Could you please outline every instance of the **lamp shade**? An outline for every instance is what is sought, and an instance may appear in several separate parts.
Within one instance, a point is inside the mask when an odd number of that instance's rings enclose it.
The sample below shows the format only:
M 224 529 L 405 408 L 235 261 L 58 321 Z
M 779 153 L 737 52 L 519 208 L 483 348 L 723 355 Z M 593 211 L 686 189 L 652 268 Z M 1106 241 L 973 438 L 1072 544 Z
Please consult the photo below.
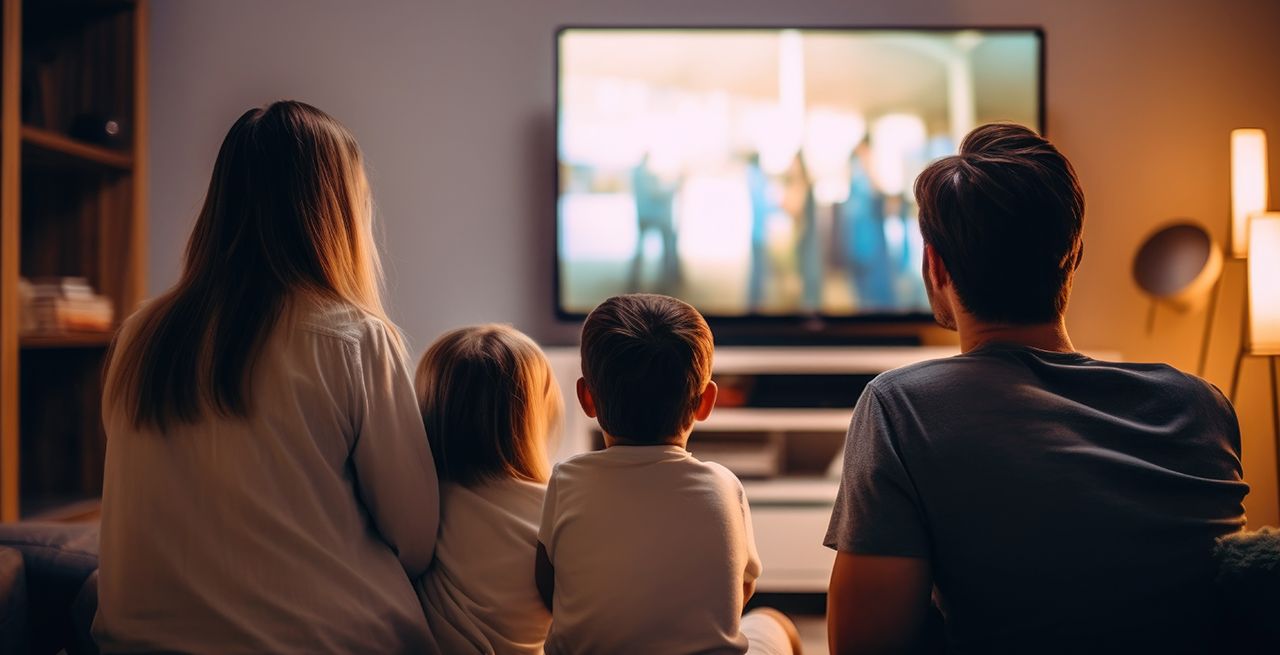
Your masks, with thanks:
M 1231 236 L 1231 252 L 1234 257 L 1241 258 L 1247 256 L 1249 250 L 1250 228 L 1250 215 L 1266 211 L 1268 198 L 1267 161 L 1267 151 L 1266 134 L 1262 129 L 1234 129 L 1231 134 L 1232 217 Z
M 1280 213 L 1255 214 L 1251 219 L 1248 268 L 1249 332 L 1249 352 L 1254 355 L 1280 355 Z

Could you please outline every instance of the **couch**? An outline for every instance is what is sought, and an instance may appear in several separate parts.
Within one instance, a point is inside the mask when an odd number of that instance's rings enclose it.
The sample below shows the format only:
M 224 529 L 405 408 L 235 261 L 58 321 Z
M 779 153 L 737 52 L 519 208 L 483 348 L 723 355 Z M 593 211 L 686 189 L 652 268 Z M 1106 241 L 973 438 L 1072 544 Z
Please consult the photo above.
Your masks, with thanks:
M 90 631 L 97 604 L 98 524 L 17 523 L 0 525 L 0 653 L 54 654 L 64 650 L 70 655 L 97 654 Z M 1256 532 L 1244 532 L 1221 539 L 1215 554 L 1219 564 L 1218 589 L 1230 622 L 1224 629 L 1224 650 L 1236 653 L 1280 653 L 1280 548 L 1280 530 L 1265 528 Z
M 70 655 L 96 654 L 97 650 L 89 632 L 97 606 L 98 526 L 96 522 L 72 524 L 26 522 L 0 525 L 0 653 L 31 653 L 35 655 L 55 654 L 64 650 Z

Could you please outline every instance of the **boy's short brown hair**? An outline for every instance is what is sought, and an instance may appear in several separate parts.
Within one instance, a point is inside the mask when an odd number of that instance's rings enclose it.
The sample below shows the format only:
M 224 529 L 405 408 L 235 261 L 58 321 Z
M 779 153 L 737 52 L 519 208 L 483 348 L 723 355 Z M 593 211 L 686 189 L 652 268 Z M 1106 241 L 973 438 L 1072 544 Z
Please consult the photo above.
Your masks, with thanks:
M 674 298 L 653 294 L 629 294 L 608 298 L 590 313 L 583 325 L 581 347 L 583 379 L 595 402 L 600 428 L 613 437 L 636 443 L 658 443 L 687 429 L 691 424 L 702 393 L 710 379 L 713 348 L 712 334 L 703 316 L 690 305 Z

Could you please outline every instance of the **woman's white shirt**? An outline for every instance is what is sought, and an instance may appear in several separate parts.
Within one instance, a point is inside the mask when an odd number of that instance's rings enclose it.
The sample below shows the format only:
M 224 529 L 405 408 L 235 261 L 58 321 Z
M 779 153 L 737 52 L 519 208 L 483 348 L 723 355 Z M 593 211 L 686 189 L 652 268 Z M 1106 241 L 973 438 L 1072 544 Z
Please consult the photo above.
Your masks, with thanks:
M 441 486 L 441 525 L 435 564 L 416 587 L 441 651 L 452 654 L 480 653 L 513 654 L 541 654 L 552 617 L 542 602 L 534 582 L 534 566 L 538 529 L 546 485 L 507 478 L 466 487 L 448 482 Z
M 99 580 L 99 606 L 93 631 L 103 651 L 376 653 L 434 652 L 434 641 L 410 583 L 429 567 L 436 541 L 439 508 L 437 479 L 408 368 L 388 325 L 352 307 L 338 304 L 300 303 L 276 325 L 252 371 L 250 418 L 228 418 L 208 410 L 198 423 L 173 426 L 164 433 L 134 429 L 127 412 L 104 393 L 103 417 L 107 435 Z M 121 344 L 130 337 L 133 317 L 121 330 Z

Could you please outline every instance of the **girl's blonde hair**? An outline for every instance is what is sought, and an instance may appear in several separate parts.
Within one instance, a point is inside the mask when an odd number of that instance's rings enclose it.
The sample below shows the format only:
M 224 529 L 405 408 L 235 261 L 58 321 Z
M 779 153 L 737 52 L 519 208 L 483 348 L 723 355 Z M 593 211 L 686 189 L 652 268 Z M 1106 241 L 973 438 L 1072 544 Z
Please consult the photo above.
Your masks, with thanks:
M 178 283 L 143 311 L 132 337 L 113 354 L 107 380 L 107 394 L 123 404 L 136 427 L 196 422 L 209 409 L 226 416 L 248 416 L 252 410 L 250 383 L 255 362 L 272 329 L 292 301 L 300 296 L 346 302 L 385 320 L 380 292 L 382 275 L 372 231 L 371 196 L 358 145 L 350 132 L 332 117 L 303 102 L 283 101 L 247 111 L 232 125 L 218 153 L 208 191 L 187 246 L 183 272 Z
M 447 333 L 430 346 L 417 366 L 415 387 L 439 478 L 467 486 L 492 479 L 511 478 L 545 483 L 550 475 L 546 444 L 559 429 L 563 413 L 563 400 L 549 363 L 537 344 L 518 330 L 504 325 L 488 324 L 457 329 Z

